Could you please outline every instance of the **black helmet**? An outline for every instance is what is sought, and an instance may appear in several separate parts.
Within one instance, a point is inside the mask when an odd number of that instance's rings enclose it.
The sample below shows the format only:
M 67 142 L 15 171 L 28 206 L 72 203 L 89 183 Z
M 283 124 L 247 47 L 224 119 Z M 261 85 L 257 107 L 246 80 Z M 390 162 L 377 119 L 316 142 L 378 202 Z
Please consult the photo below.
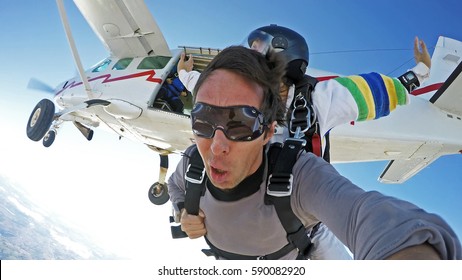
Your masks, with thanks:
M 272 24 L 271 25 L 258 28 L 250 33 L 247 39 L 248 46 L 251 47 L 257 39 L 266 43 L 268 43 L 271 48 L 284 54 L 288 64 L 286 72 L 286 77 L 290 79 L 294 82 L 296 82 L 302 78 L 305 72 L 309 62 L 309 49 L 306 40 L 298 33 L 288 28 Z M 265 52 L 270 48 L 259 48 L 259 51 Z

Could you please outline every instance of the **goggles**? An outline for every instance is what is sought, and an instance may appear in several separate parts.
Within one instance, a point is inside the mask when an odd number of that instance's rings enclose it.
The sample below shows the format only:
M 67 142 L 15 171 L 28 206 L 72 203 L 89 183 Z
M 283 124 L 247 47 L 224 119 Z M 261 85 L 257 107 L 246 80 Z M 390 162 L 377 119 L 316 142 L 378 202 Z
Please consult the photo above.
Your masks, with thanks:
M 205 103 L 197 102 L 191 112 L 192 127 L 193 133 L 197 136 L 205 138 L 213 138 L 216 130 L 221 130 L 230 141 L 251 141 L 261 136 L 264 132 L 267 126 L 262 113 L 254 107 L 250 106 L 236 106 L 224 107 L 214 106 Z
M 277 52 L 282 51 L 288 48 L 288 42 L 286 38 L 281 36 L 274 37 L 274 36 L 260 30 L 255 30 L 246 37 L 241 45 L 250 49 L 256 50 L 257 51 L 264 55 L 266 55 L 270 49 L 271 49 Z

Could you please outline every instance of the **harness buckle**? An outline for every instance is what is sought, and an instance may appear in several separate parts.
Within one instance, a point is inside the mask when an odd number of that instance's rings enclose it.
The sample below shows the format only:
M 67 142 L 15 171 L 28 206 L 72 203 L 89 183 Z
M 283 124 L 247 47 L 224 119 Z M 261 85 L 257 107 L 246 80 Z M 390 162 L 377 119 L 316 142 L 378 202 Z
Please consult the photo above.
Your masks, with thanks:
M 293 175 L 292 174 L 280 173 L 274 173 L 270 175 L 268 179 L 267 192 L 268 195 L 276 197 L 281 197 L 290 196 L 292 192 L 293 179 Z
M 199 168 L 191 164 L 189 164 L 187 170 L 185 174 L 185 180 L 194 184 L 202 184 L 203 181 L 205 177 L 205 168 Z
M 311 121 L 310 118 L 311 113 L 308 106 L 306 99 L 300 94 L 295 97 L 294 104 L 294 109 L 292 110 L 291 117 L 289 125 L 289 129 L 291 133 L 295 133 L 295 129 L 301 128 L 300 129 L 302 133 L 303 133 L 307 131 L 309 129 Z
M 317 117 L 316 112 L 311 104 L 309 104 L 303 95 L 300 94 L 295 97 L 295 100 L 293 105 L 294 109 L 292 110 L 291 117 L 289 124 L 289 131 L 293 134 L 301 135 L 295 138 L 299 138 L 304 137 L 302 133 L 306 133 L 313 125 L 316 121 Z
M 285 145 L 289 145 L 290 150 L 291 149 L 295 149 L 296 148 L 296 144 L 292 142 L 300 142 L 301 147 L 305 147 L 307 142 L 306 139 L 302 138 L 304 137 L 304 133 L 303 135 L 300 127 L 297 127 L 293 137 L 286 138 L 284 144 Z

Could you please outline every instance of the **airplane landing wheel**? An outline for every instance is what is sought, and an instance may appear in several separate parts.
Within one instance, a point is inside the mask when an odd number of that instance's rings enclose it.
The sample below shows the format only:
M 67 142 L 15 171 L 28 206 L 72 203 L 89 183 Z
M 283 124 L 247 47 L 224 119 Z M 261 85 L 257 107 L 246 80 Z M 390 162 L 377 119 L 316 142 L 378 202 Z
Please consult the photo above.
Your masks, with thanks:
M 28 121 L 27 126 L 27 134 L 28 138 L 34 141 L 38 141 L 42 139 L 45 135 L 49 129 L 52 123 L 54 116 L 55 111 L 55 107 L 54 103 L 50 100 L 46 99 L 42 99 L 35 107 L 32 112 Z
M 43 141 L 43 146 L 48 147 L 50 147 L 54 141 L 56 136 L 56 130 L 52 129 L 47 132 L 48 133 L 44 136 Z
M 166 184 L 160 184 L 159 182 L 155 182 L 150 188 L 148 194 L 148 196 L 151 202 L 156 205 L 162 205 L 166 203 L 169 199 L 169 196 Z

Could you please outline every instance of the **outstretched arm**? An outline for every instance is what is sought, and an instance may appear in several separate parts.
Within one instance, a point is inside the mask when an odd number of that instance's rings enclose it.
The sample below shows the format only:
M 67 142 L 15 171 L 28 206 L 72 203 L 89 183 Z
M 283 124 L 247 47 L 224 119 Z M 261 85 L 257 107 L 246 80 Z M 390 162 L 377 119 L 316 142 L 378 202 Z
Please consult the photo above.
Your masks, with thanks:
M 366 192 L 338 173 L 333 166 L 328 164 L 322 159 L 311 154 L 300 156 L 293 169 L 293 182 L 303 182 L 301 188 L 293 190 L 298 196 L 293 202 L 294 213 L 300 216 L 315 217 L 323 222 L 344 244 L 348 246 L 356 259 L 461 259 L 462 251 L 460 242 L 456 234 L 447 222 L 437 214 L 428 212 L 421 208 L 407 201 L 384 195 L 376 191 L 370 191 Z
M 313 93 L 313 102 L 320 124 L 322 135 L 335 126 L 353 121 L 360 121 L 377 119 L 388 115 L 399 105 L 405 105 L 409 103 L 409 93 L 407 90 L 397 78 L 388 77 L 377 73 L 366 74 L 341 77 L 326 81 L 317 84 Z M 429 75 L 431 64 L 431 57 L 425 43 L 417 37 L 414 38 L 414 57 L 417 65 L 411 69 L 416 74 L 421 85 Z

